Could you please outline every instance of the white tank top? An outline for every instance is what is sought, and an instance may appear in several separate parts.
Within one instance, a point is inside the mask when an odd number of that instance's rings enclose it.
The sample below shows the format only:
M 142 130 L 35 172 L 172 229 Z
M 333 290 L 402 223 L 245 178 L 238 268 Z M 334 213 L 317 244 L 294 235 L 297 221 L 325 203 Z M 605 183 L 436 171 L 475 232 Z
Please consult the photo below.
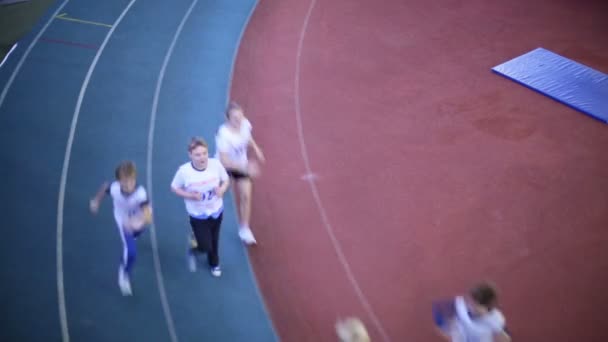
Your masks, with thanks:
M 251 124 L 247 119 L 243 119 L 239 132 L 236 132 L 228 127 L 226 123 L 221 125 L 216 135 L 216 151 L 215 158 L 219 159 L 219 153 L 221 152 L 227 154 L 228 158 L 240 166 L 243 167 L 247 166 L 248 161 L 247 150 L 252 134 L 251 135 L 252 128 Z
M 108 188 L 108 192 L 112 198 L 113 202 L 113 210 L 115 219 L 118 225 L 122 226 L 122 225 L 128 218 L 143 214 L 141 209 L 142 205 L 148 202 L 147 193 L 143 186 L 139 185 L 136 188 L 131 194 L 126 194 L 121 191 L 120 184 L 118 181 L 113 181 Z

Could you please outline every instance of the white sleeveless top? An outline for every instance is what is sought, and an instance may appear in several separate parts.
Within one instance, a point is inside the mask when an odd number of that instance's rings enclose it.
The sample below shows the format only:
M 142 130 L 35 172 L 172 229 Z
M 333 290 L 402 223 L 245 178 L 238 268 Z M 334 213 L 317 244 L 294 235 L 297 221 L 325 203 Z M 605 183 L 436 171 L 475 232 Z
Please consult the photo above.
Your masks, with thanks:
M 247 150 L 252 134 L 252 125 L 247 119 L 243 119 L 239 132 L 236 132 L 229 128 L 227 122 L 221 125 L 216 135 L 216 151 L 215 158 L 219 159 L 219 153 L 221 152 L 227 154 L 230 160 L 242 167 L 246 167 L 248 162 Z

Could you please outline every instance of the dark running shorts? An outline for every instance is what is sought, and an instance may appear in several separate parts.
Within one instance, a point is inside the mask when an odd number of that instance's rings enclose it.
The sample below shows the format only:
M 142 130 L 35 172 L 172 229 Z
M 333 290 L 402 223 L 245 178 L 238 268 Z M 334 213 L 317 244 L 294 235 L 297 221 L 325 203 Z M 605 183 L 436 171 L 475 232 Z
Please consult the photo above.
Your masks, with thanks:
M 227 170 L 229 177 L 235 180 L 245 179 L 249 179 L 250 177 L 249 175 L 240 171 L 232 170 Z

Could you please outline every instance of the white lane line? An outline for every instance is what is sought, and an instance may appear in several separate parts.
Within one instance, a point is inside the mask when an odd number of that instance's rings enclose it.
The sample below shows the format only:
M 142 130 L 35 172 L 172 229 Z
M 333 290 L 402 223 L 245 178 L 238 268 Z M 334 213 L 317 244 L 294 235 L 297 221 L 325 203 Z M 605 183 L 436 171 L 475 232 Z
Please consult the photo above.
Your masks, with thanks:
M 40 38 L 51 24 L 55 17 L 64 7 L 70 0 L 65 0 L 57 9 L 52 15 L 40 31 L 35 37 L 27 48 L 23 55 L 21 57 L 17 65 L 13 71 L 2 92 L 0 95 L 0 109 L 3 104 L 7 94 L 22 66 L 29 55 L 31 51 Z M 8 54 L 6 57 L 8 58 Z
M 83 100 L 92 75 L 95 69 L 99 59 L 116 28 L 122 20 L 136 0 L 131 0 L 114 23 L 112 28 L 107 33 L 104 40 L 100 46 L 89 68 L 81 87 L 71 124 L 65 152 L 59 188 L 57 214 L 57 230 L 56 234 L 57 240 L 56 250 L 58 303 L 61 329 L 63 342 L 69 342 L 70 338 L 65 299 L 63 262 L 63 221 L 65 196 L 68 173 L 71 155 L 74 138 Z
M 381 336 L 384 341 L 390 341 L 389 337 L 362 290 L 356 278 L 353 273 L 350 265 L 335 234 L 323 204 L 314 178 L 308 180 L 308 182 L 315 202 L 322 221 L 328 235 L 331 241 L 337 256 L 345 271 L 346 275 L 354 290 L 360 302 L 374 326 Z M 294 92 L 295 98 L 295 114 L 302 159 L 304 163 L 306 175 L 314 175 L 311 169 L 308 152 L 305 140 L 304 131 L 302 121 L 302 113 L 300 99 L 300 87 L 301 59 L 305 36 L 308 28 L 308 24 L 317 0 L 311 0 L 300 34 L 297 50 L 296 63 Z
M 153 190 L 153 158 L 154 136 L 159 100 L 166 69 L 172 56 L 175 45 L 178 40 L 183 28 L 196 4 L 199 0 L 194 0 L 184 15 L 179 25 L 174 34 L 173 38 L 167 51 L 161 68 L 158 77 L 151 110 L 147 144 L 147 160 L 146 164 L 147 174 L 147 185 L 150 201 L 154 204 L 152 188 Z M 154 222 L 151 225 L 151 240 L 153 252 L 153 256 L 159 293 L 166 322 L 172 342 L 177 342 L 178 338 L 165 288 L 163 275 L 158 248 L 158 244 L 156 232 L 156 226 Z

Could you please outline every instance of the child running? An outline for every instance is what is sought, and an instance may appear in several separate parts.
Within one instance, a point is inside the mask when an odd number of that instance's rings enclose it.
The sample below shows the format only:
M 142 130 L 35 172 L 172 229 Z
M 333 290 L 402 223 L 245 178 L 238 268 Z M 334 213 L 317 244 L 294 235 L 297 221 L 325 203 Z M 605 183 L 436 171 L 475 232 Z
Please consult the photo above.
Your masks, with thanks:
M 124 161 L 115 169 L 115 181 L 104 183 L 94 198 L 90 200 L 90 209 L 93 214 L 97 214 L 102 199 L 108 194 L 112 197 L 114 218 L 116 222 L 123 245 L 123 251 L 119 267 L 118 280 L 119 287 L 123 295 L 132 295 L 132 291 L 130 281 L 130 275 L 133 268 L 136 256 L 136 239 L 144 230 L 145 226 L 152 222 L 152 212 L 145 188 L 137 183 L 137 172 L 135 164 L 131 161 Z
M 251 212 L 252 192 L 252 178 L 256 177 L 259 173 L 259 168 L 257 163 L 249 160 L 248 155 L 249 148 L 253 149 L 257 158 L 261 163 L 265 161 L 262 151 L 253 138 L 252 133 L 252 125 L 244 116 L 243 109 L 237 104 L 233 102 L 228 107 L 226 113 L 226 122 L 220 126 L 216 135 L 216 158 L 218 158 L 227 170 L 228 174 L 235 184 L 235 188 L 238 200 L 238 212 L 240 221 L 239 236 L 243 242 L 249 245 L 256 244 L 257 242 L 252 232 L 249 224 Z
M 433 307 L 435 322 L 439 328 L 439 333 L 447 340 L 453 342 L 505 342 L 512 341 L 505 327 L 505 318 L 501 312 L 497 307 L 497 292 L 493 285 L 486 283 L 480 283 L 471 289 L 468 296 L 458 296 L 454 299 L 446 303 L 436 303 Z
M 207 259 L 212 275 L 216 277 L 221 276 L 219 249 L 220 230 L 223 217 L 223 196 L 229 185 L 229 179 L 226 170 L 218 160 L 208 156 L 208 146 L 203 138 L 193 138 L 188 147 L 190 161 L 183 164 L 179 167 L 171 184 L 172 191 L 184 200 L 190 223 L 195 240 L 189 251 L 188 257 L 189 267 L 193 273 L 196 269 L 196 254 L 207 254 Z

